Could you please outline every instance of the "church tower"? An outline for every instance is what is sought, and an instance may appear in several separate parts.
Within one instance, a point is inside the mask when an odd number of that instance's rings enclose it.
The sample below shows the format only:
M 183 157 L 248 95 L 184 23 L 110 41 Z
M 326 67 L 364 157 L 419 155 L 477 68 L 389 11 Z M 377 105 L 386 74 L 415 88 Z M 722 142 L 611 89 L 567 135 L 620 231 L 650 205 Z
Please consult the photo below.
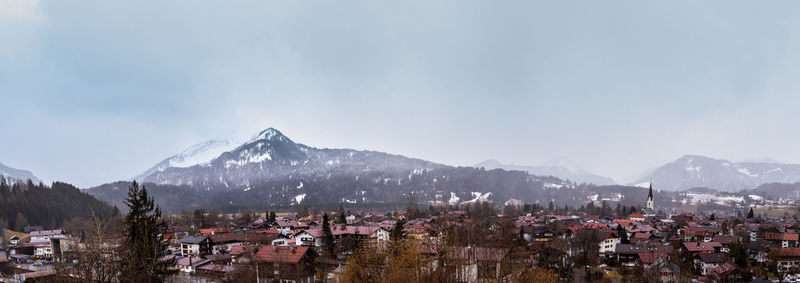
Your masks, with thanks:
M 652 210 L 654 209 L 653 204 L 653 196 L 652 181 L 650 184 L 648 198 L 646 204 L 646 208 Z

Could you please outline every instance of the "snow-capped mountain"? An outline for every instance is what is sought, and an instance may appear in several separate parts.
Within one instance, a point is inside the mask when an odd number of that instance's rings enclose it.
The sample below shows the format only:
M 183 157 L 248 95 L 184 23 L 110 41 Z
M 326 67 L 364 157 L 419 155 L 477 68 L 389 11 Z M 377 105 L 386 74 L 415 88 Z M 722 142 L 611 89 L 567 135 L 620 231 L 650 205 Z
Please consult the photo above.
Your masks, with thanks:
M 203 190 L 220 189 L 246 189 L 268 181 L 289 177 L 314 176 L 332 176 L 374 171 L 387 172 L 402 172 L 417 169 L 429 169 L 438 168 L 442 165 L 417 159 L 377 152 L 346 149 L 320 149 L 296 143 L 275 129 L 270 128 L 260 132 L 248 141 L 208 161 L 191 165 L 179 158 L 169 158 L 144 174 L 138 179 L 144 182 L 151 182 L 164 185 L 188 185 Z M 173 162 L 183 166 L 172 166 Z
M 572 169 L 562 165 L 556 165 L 551 162 L 540 166 L 533 166 L 506 164 L 503 164 L 497 160 L 491 159 L 475 165 L 474 167 L 480 168 L 482 167 L 488 170 L 497 169 L 525 171 L 533 175 L 548 176 L 552 176 L 572 181 L 576 183 L 589 183 L 597 185 L 611 185 L 615 184 L 614 180 L 610 178 L 589 173 L 578 170 Z
M 171 167 L 178 168 L 185 168 L 200 164 L 205 164 L 218 157 L 224 152 L 234 149 L 238 144 L 232 140 L 212 139 L 193 145 L 180 153 L 169 157 L 165 159 L 146 171 L 133 178 L 135 180 L 143 180 L 147 177 L 157 172 L 159 172 Z
M 767 183 L 794 183 L 800 181 L 800 165 L 762 162 L 733 162 L 726 160 L 694 155 L 686 155 L 673 162 L 664 165 L 639 179 L 638 182 L 652 182 L 658 184 L 659 189 L 672 190 L 682 190 L 697 187 L 705 187 L 725 191 L 739 191 L 745 189 L 752 189 Z
M 8 179 L 12 179 L 18 181 L 26 181 L 29 179 L 35 183 L 39 183 L 41 181 L 29 171 L 12 168 L 0 163 L 0 175 Z

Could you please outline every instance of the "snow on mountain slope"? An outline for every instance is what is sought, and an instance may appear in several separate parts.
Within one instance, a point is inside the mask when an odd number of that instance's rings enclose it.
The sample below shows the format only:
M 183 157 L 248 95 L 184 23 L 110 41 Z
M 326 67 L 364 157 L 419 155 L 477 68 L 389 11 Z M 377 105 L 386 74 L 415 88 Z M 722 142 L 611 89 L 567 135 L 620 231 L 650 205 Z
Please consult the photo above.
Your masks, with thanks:
M 4 176 L 5 178 L 12 179 L 20 181 L 26 181 L 29 179 L 35 183 L 39 183 L 41 181 L 29 171 L 12 168 L 7 166 L 0 163 L 0 176 Z
M 213 159 L 196 166 L 183 167 L 167 166 L 169 159 L 142 175 L 141 180 L 161 184 L 186 185 L 204 189 L 220 188 L 231 189 L 241 189 L 269 181 L 294 176 L 324 176 L 355 175 L 366 172 L 410 172 L 415 169 L 419 170 L 438 168 L 442 165 L 418 159 L 378 152 L 343 149 L 320 149 L 296 143 L 274 128 L 268 128 L 255 135 L 248 141 L 230 150 L 223 152 Z
M 203 165 L 218 157 L 223 153 L 233 149 L 237 146 L 237 143 L 231 140 L 214 139 L 205 141 L 191 146 L 180 153 L 167 158 L 141 174 L 133 178 L 136 180 L 143 180 L 154 173 L 159 172 L 171 167 L 178 168 L 185 168 L 197 165 Z
M 662 188 L 668 190 L 683 190 L 698 187 L 704 187 L 726 191 L 739 191 L 745 189 L 752 189 L 767 183 L 792 183 L 800 181 L 800 165 L 794 164 L 788 164 L 757 162 L 733 162 L 726 160 L 694 155 L 686 155 L 673 162 L 664 165 L 640 178 L 638 182 L 647 182 L 651 180 Z

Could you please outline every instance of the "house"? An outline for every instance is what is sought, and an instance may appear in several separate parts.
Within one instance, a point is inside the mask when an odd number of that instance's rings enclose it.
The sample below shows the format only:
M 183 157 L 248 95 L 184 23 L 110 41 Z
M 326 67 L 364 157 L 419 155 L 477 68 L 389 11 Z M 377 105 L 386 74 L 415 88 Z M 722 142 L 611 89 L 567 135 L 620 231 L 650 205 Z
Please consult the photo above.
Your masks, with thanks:
M 180 240 L 181 248 L 181 256 L 187 257 L 191 255 L 196 257 L 200 257 L 205 255 L 212 254 L 212 246 L 211 242 L 209 238 L 205 236 L 186 236 Z
M 776 259 L 777 268 L 779 272 L 783 273 L 787 273 L 792 275 L 796 275 L 800 274 L 800 247 L 783 247 L 779 248 L 771 248 L 768 254 Z
M 728 260 L 727 254 L 723 253 L 702 253 L 695 255 L 694 260 L 693 259 L 695 265 L 702 275 L 707 275 L 707 269 L 717 267 L 729 261 Z
M 708 277 L 717 282 L 749 282 L 753 275 L 747 271 L 729 262 L 726 262 L 721 265 L 717 267 L 707 269 Z
M 688 228 L 683 230 L 684 240 L 687 242 L 694 241 L 711 242 L 716 234 L 718 234 L 719 231 L 713 229 L 703 228 Z
M 187 273 L 192 273 L 196 272 L 197 268 L 204 265 L 212 263 L 207 259 L 190 256 L 187 257 L 184 257 L 177 260 L 176 265 L 179 271 Z
M 256 252 L 258 247 L 251 245 L 246 246 L 240 245 L 236 245 L 231 248 L 230 254 L 231 256 L 231 262 L 235 264 L 246 264 L 250 263 L 253 256 Z
M 33 231 L 29 234 L 31 243 L 32 242 L 49 242 L 51 237 L 52 238 L 67 237 L 63 234 L 63 230 L 43 230 L 41 231 Z
M 716 235 L 713 240 L 714 242 L 718 242 L 723 245 L 722 246 L 720 250 L 722 252 L 728 252 L 729 250 L 729 246 L 734 243 L 739 242 L 739 238 L 737 236 L 731 235 Z
M 312 248 L 305 246 L 265 246 L 260 248 L 254 256 L 253 260 L 258 263 L 259 270 L 262 277 L 268 279 L 279 279 L 283 282 L 307 282 L 309 283 L 314 282 L 314 260 L 316 255 Z
M 322 243 L 321 238 L 319 233 L 314 233 L 317 235 L 312 234 L 305 230 L 302 230 L 292 235 L 295 240 L 295 244 L 299 246 L 310 246 L 314 247 L 317 246 L 321 246 Z M 319 238 L 319 243 L 318 241 Z
M 24 243 L 19 245 L 15 248 L 17 254 L 26 254 L 41 258 L 52 258 L 53 254 L 53 250 L 49 241 L 47 242 L 38 242 Z
M 375 226 L 357 226 L 331 225 L 331 232 L 335 241 L 341 241 L 345 239 L 352 239 L 367 240 L 368 244 L 383 246 L 389 240 L 390 232 L 386 228 Z M 293 244 L 297 246 L 305 246 L 322 247 L 323 231 L 320 227 L 320 229 L 309 229 L 301 230 L 291 235 L 291 240 L 287 239 L 273 241 L 273 245 L 288 245 L 290 241 L 294 240 Z
M 661 283 L 684 282 L 679 266 L 669 261 L 666 257 L 662 257 L 657 259 L 654 263 L 646 267 L 644 272 L 647 278 L 655 282 Z
M 765 240 L 771 242 L 780 247 L 786 248 L 789 247 L 798 247 L 798 237 L 800 234 L 792 233 L 781 233 L 767 232 L 764 236 Z
M 12 235 L 9 239 L 9 242 L 11 246 L 15 246 L 19 244 L 19 242 L 21 239 L 20 237 L 16 235 Z
M 539 226 L 530 225 L 521 227 L 523 234 L 524 239 L 527 241 L 548 241 L 552 240 L 555 234 L 552 230 L 544 226 L 539 225 Z
M 617 245 L 614 253 L 618 262 L 624 266 L 634 266 L 638 263 L 642 263 L 644 265 L 648 265 L 654 263 L 659 257 L 664 257 L 672 252 L 672 247 L 659 244 L 660 243 L 648 242 L 641 242 L 634 244 L 619 244 Z
M 236 273 L 238 267 L 230 265 L 224 265 L 211 263 L 209 264 L 205 264 L 200 266 L 196 268 L 198 274 L 202 274 L 207 276 L 220 277 L 224 279 L 225 281 L 229 281 L 233 279 L 232 275 Z
M 214 233 L 209 235 L 208 237 L 211 243 L 211 251 L 213 255 L 222 254 L 226 254 L 230 252 L 233 246 L 242 244 L 241 238 L 238 234 L 234 233 Z
M 630 220 L 637 221 L 644 221 L 645 219 L 645 215 L 641 213 L 637 212 L 636 212 L 629 214 L 628 217 Z
M 616 246 L 620 243 L 620 238 L 616 236 L 616 232 L 609 230 L 603 230 L 581 229 L 571 241 L 576 242 L 599 241 L 598 245 L 599 253 L 602 255 L 606 254 L 608 256 L 612 254 L 616 250 Z
M 699 253 L 704 253 L 719 252 L 722 246 L 719 242 L 684 242 L 683 245 L 684 251 L 688 252 L 692 256 Z
M 502 268 L 509 262 L 510 254 L 510 250 L 505 248 L 473 247 L 468 246 L 466 247 L 445 247 L 446 251 L 443 253 L 450 257 L 442 261 L 453 266 L 445 266 L 444 268 L 457 273 L 459 278 L 463 278 L 467 282 L 500 282 L 504 275 L 503 271 L 508 269 Z

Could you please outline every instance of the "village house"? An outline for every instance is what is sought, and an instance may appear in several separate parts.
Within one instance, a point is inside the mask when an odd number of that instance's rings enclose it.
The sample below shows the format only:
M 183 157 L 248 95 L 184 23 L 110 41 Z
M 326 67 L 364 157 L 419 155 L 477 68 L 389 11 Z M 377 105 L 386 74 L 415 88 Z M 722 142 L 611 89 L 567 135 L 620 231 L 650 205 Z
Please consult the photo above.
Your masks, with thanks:
M 670 261 L 665 257 L 659 257 L 654 263 L 650 265 L 645 268 L 645 274 L 648 275 L 648 279 L 652 280 L 652 282 L 660 283 L 664 283 L 683 282 L 685 281 L 681 273 L 680 267 Z
M 60 238 L 67 237 L 63 234 L 63 230 L 44 230 L 40 231 L 34 231 L 30 232 L 29 237 L 30 235 L 30 242 L 40 243 L 41 242 L 49 242 L 51 238 Z
M 176 265 L 179 271 L 187 273 L 192 273 L 196 272 L 197 268 L 204 265 L 212 263 L 207 259 L 200 258 L 191 256 L 187 256 L 179 259 L 176 261 Z
M 794 233 L 786 233 L 766 232 L 764 235 L 765 240 L 771 242 L 777 246 L 785 248 L 790 247 L 798 247 L 798 234 Z
M 204 236 L 186 236 L 180 240 L 181 247 L 180 252 L 181 252 L 181 256 L 186 257 L 191 255 L 196 257 L 200 257 L 205 255 L 212 254 L 211 242 L 209 238 Z
M 695 265 L 700 272 L 701 275 L 707 275 L 707 269 L 717 267 L 728 261 L 728 256 L 724 253 L 701 253 L 696 255 L 695 254 L 693 261 Z
M 726 262 L 717 267 L 711 268 L 707 270 L 708 277 L 715 282 L 749 282 L 752 277 L 751 273 L 735 265 L 730 262 Z
M 777 271 L 783 273 L 788 273 L 792 275 L 800 275 L 800 247 L 781 247 L 777 248 L 771 248 L 769 252 L 770 256 L 775 258 L 777 267 Z
M 310 247 L 304 246 L 263 246 L 258 250 L 253 259 L 256 263 L 261 277 L 275 281 L 282 282 L 291 282 L 300 283 L 305 282 L 309 283 L 314 282 L 314 260 L 316 256 L 315 252 Z

